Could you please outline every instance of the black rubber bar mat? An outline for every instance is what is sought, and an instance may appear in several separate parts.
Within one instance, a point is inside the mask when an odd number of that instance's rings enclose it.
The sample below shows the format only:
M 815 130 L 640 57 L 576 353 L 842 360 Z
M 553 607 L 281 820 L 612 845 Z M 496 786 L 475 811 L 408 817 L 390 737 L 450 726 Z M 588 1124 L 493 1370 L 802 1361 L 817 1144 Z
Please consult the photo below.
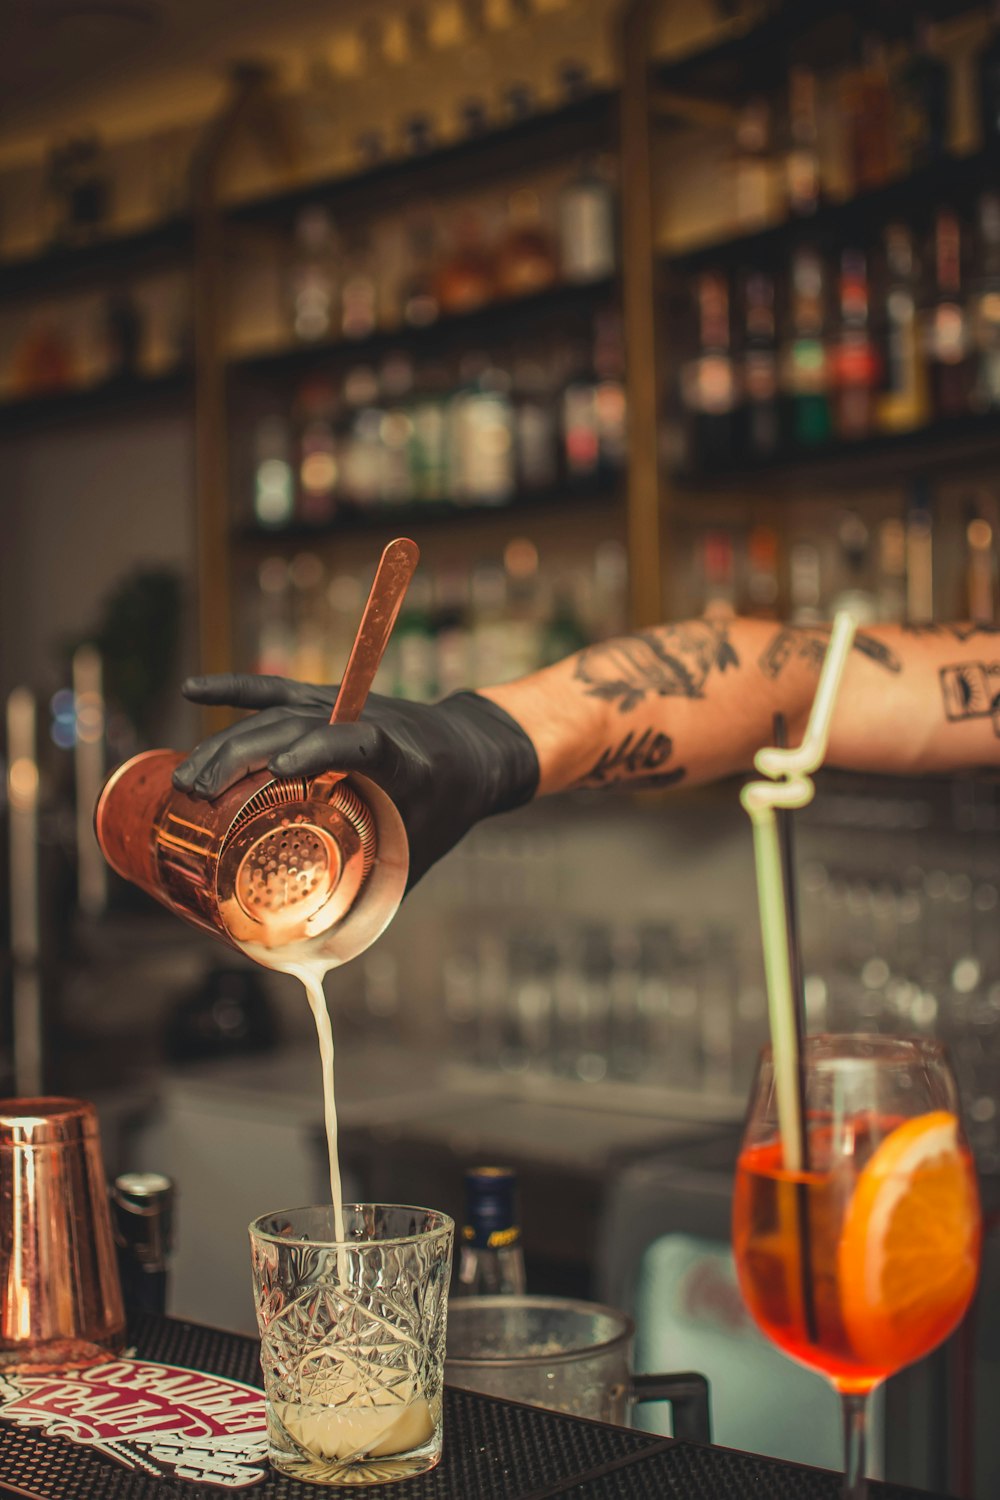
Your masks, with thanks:
M 129 1330 L 136 1360 L 151 1362 L 136 1380 L 123 1366 L 120 1390 L 96 1368 L 89 1385 L 41 1379 L 29 1390 L 14 1377 L 0 1380 L 0 1496 L 36 1500 L 228 1500 L 241 1494 L 259 1500 L 317 1500 L 324 1488 L 279 1476 L 260 1462 L 259 1401 L 240 1386 L 261 1387 L 257 1342 L 249 1338 L 172 1319 L 146 1317 Z M 410 1480 L 383 1485 L 336 1488 L 336 1493 L 371 1500 L 541 1500 L 554 1495 L 580 1500 L 735 1500 L 838 1500 L 837 1476 L 712 1447 L 702 1448 L 452 1389 L 446 1391 L 444 1458 L 435 1470 Z M 879 1484 L 872 1489 L 878 1500 L 917 1500 L 917 1492 Z

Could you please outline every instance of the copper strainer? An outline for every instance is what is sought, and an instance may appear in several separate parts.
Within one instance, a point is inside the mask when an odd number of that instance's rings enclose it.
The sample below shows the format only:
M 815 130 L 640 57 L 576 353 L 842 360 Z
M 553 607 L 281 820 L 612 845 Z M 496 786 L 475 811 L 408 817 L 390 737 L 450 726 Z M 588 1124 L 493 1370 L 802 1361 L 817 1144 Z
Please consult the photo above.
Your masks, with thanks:
M 386 794 L 366 777 L 329 772 L 312 779 L 279 779 L 264 771 L 248 777 L 208 804 L 172 788 L 172 772 L 184 757 L 174 751 L 151 751 L 126 763 L 110 777 L 97 806 L 96 827 L 101 848 L 114 869 L 189 921 L 207 928 L 240 948 L 266 951 L 273 963 L 287 946 L 308 944 L 312 953 L 340 963 L 366 948 L 392 919 L 404 890 L 409 858 L 401 817 Z M 352 722 L 360 716 L 418 559 L 416 543 L 397 538 L 383 552 L 329 722 Z

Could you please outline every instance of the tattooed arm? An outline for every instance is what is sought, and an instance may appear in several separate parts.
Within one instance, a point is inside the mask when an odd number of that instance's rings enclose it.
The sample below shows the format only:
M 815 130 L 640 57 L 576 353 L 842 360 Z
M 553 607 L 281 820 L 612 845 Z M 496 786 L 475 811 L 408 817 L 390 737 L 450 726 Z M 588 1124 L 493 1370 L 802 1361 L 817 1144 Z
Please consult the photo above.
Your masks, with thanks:
M 713 618 L 660 626 L 596 645 L 532 676 L 479 693 L 507 711 L 529 735 L 539 758 L 539 794 L 577 787 L 693 785 L 750 768 L 755 750 L 772 741 L 773 714 L 784 712 L 793 745 L 804 732 L 829 634 L 827 627 L 787 627 L 761 621 Z M 992 628 L 961 624 L 910 629 L 897 626 L 869 626 L 857 634 L 833 722 L 828 763 L 848 769 L 895 773 L 939 772 L 1000 764 L 1000 639 Z
M 337 689 L 273 677 L 240 675 L 189 679 L 183 690 L 193 701 L 260 710 L 203 741 L 174 772 L 174 785 L 194 797 L 213 799 L 246 774 L 267 767 L 278 777 L 312 776 L 328 769 L 361 773 L 385 788 L 402 815 L 410 844 L 410 886 L 480 819 L 564 788 L 694 784 L 750 768 L 755 750 L 772 741 L 772 716 L 782 710 L 793 745 L 804 732 L 829 634 L 825 628 L 791 628 L 758 621 L 703 619 L 650 629 L 586 648 L 565 661 L 516 682 L 427 705 L 372 694 L 358 723 L 329 724 Z M 1000 764 L 1000 640 L 988 628 L 957 625 L 908 632 L 900 627 L 874 627 L 857 633 L 834 718 L 829 759 L 834 765 L 861 770 L 904 772 L 943 771 Z

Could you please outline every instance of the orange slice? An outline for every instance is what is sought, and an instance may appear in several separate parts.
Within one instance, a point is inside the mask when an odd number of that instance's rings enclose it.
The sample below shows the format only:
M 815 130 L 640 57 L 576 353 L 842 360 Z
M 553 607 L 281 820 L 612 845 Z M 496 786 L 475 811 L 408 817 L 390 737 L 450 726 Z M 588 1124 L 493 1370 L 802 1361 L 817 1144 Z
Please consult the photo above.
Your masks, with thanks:
M 958 1324 L 972 1297 L 978 1274 L 980 1234 L 979 1204 L 972 1163 L 959 1141 L 958 1117 L 947 1111 L 934 1111 L 905 1121 L 882 1141 L 860 1174 L 846 1212 L 838 1248 L 838 1270 L 843 1321 L 856 1356 L 889 1373 L 929 1352 Z

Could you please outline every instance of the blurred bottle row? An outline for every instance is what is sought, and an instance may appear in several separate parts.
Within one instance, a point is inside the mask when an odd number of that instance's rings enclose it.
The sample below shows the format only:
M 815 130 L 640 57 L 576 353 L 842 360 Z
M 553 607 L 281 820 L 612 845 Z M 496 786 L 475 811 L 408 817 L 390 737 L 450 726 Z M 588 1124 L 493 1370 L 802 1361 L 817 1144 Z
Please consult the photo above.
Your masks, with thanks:
M 806 67 L 791 65 L 779 100 L 761 95 L 747 101 L 737 113 L 731 160 L 732 229 L 750 230 L 786 217 L 809 217 L 828 198 L 843 198 L 881 185 L 947 157 L 952 141 L 951 123 L 961 105 L 975 114 L 980 144 L 988 150 L 1000 140 L 1000 10 L 977 56 L 972 83 L 974 100 L 966 98 L 970 80 L 958 71 L 962 61 L 947 42 L 944 46 L 922 7 L 916 7 L 912 33 L 907 43 L 892 43 L 860 25 L 852 65 L 821 77 Z
M 735 273 L 706 268 L 689 280 L 678 311 L 679 325 L 686 326 L 678 392 L 682 416 L 678 461 L 700 470 L 723 468 L 745 458 L 767 460 L 791 451 L 815 450 L 832 441 L 850 442 L 877 434 L 915 430 L 933 422 L 1000 410 L 1000 193 L 982 193 L 971 224 L 948 205 L 935 208 L 926 236 L 901 221 L 886 225 L 877 240 L 833 246 L 804 238 L 792 248 L 788 265 L 754 266 Z
M 992 491 L 969 493 L 956 505 L 933 504 L 929 491 L 920 484 L 910 492 L 904 512 L 872 517 L 847 507 L 831 509 L 821 525 L 786 516 L 780 531 L 767 523 L 735 526 L 700 525 L 679 544 L 682 563 L 674 570 L 673 613 L 696 614 L 710 607 L 763 618 L 781 618 L 802 626 L 827 621 L 840 609 L 849 609 L 862 624 L 878 621 L 924 624 L 935 618 L 968 619 L 985 625 L 998 619 L 997 495 Z
M 589 558 L 541 563 L 534 543 L 522 537 L 508 543 L 500 560 L 485 559 L 471 568 L 437 569 L 422 567 L 412 583 L 377 678 L 375 691 L 427 701 L 457 690 L 508 680 L 563 658 L 591 640 L 622 631 L 626 612 L 626 564 L 623 546 L 613 540 L 600 544 Z M 307 551 L 290 560 L 274 556 L 262 562 L 248 622 L 254 670 L 312 681 L 340 681 L 364 602 L 364 586 L 357 576 L 341 572 L 329 576 L 319 555 Z
M 286 336 L 298 341 L 364 338 L 382 326 L 426 327 L 441 315 L 467 313 L 501 299 L 530 295 L 557 284 L 585 283 L 612 275 L 616 265 L 615 196 L 612 159 L 606 156 L 583 161 L 570 179 L 543 191 L 521 186 L 503 202 L 460 207 L 429 203 L 405 217 L 341 229 L 320 200 L 302 210 L 284 248 L 287 319 Z
M 149 277 L 133 283 L 124 282 L 109 291 L 26 307 L 20 304 L 6 307 L 0 320 L 0 394 L 8 400 L 127 382 L 137 378 L 163 376 L 187 364 L 193 352 L 189 279 L 182 273 Z
M 279 528 L 294 524 L 323 525 L 345 510 L 439 502 L 467 505 L 502 505 L 517 495 L 611 481 L 624 468 L 626 452 L 624 375 L 620 320 L 611 312 L 596 315 L 589 335 L 521 345 L 508 353 L 472 353 L 417 365 L 403 351 L 390 354 L 378 368 L 357 365 L 340 380 L 318 373 L 300 386 L 288 408 L 286 394 L 275 397 L 253 425 L 249 516 L 258 527 Z

